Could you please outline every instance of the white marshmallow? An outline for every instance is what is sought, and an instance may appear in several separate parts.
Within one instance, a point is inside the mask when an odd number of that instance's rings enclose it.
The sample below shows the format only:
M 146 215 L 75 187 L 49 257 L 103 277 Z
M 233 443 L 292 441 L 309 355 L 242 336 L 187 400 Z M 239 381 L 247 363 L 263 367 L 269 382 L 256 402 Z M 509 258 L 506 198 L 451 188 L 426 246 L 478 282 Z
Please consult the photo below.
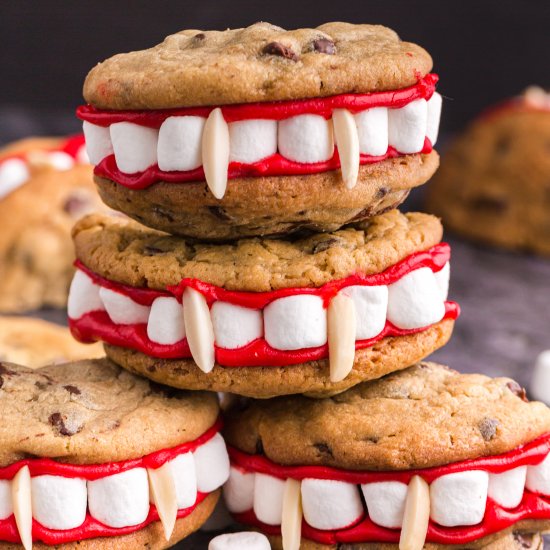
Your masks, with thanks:
M 171 461 L 171 468 L 175 486 L 178 510 L 187 508 L 195 504 L 197 496 L 197 481 L 195 460 L 192 452 L 179 455 Z
M 144 171 L 150 166 L 157 163 L 157 152 L 158 130 L 132 123 L 126 122 L 113 123 L 110 127 L 110 134 L 117 166 L 120 171 L 124 173 L 132 174 Z
M 266 474 L 256 473 L 255 477 L 253 507 L 256 516 L 258 520 L 268 525 L 280 525 L 282 521 L 282 510 L 285 485 L 285 480 L 280 479 Z
M 301 485 L 303 514 L 306 521 L 312 527 L 323 530 L 329 530 L 342 529 L 349 526 L 358 520 L 364 513 L 358 486 L 353 484 L 339 481 L 307 478 L 303 480 Z
M 439 93 L 435 92 L 427 103 L 428 110 L 427 111 L 427 124 L 426 135 L 430 140 L 432 147 L 436 142 L 438 137 L 442 105 L 442 97 Z
M 532 492 L 550 496 L 550 453 L 540 464 L 533 466 L 528 466 L 526 482 L 526 487 Z
M 388 302 L 388 286 L 351 286 L 344 289 L 344 293 L 352 298 L 355 306 L 356 322 L 356 340 L 370 339 L 378 335 L 385 328 Z
M 245 120 L 232 123 L 229 124 L 230 148 L 230 161 L 235 161 L 243 163 L 253 163 L 277 153 L 277 121 L 273 120 L 259 119 L 253 120 Z
M 224 499 L 230 512 L 235 513 L 240 513 L 253 509 L 254 499 L 255 473 L 244 471 L 231 465 L 229 478 L 224 486 L 223 491 Z
M 387 316 L 388 320 L 397 327 L 403 329 L 412 329 L 426 327 L 438 322 L 445 316 L 445 306 L 441 295 L 441 291 L 436 281 L 434 274 L 429 268 L 425 267 L 412 271 L 393 284 L 389 286 L 388 309 Z
M 158 153 L 158 165 L 161 170 L 166 171 L 186 171 L 196 169 L 202 165 L 202 136 L 206 118 L 195 116 L 168 117 L 162 124 L 159 131 L 157 151 Z
M 4 197 L 25 183 L 29 178 L 30 174 L 26 164 L 23 160 L 14 158 L 15 159 L 9 159 L 1 163 L 0 164 L 0 198 Z
M 385 107 L 379 107 L 368 109 L 356 114 L 355 118 L 358 131 L 360 152 L 367 155 L 378 156 L 384 155 L 387 151 L 388 147 L 388 109 Z
M 61 151 L 55 151 L 48 153 L 48 161 L 52 167 L 60 171 L 65 171 L 69 170 L 73 167 L 75 163 L 73 157 L 66 153 Z
M 378 525 L 388 528 L 393 529 L 402 527 L 403 520 L 408 487 L 405 483 L 392 481 L 385 481 L 366 484 L 361 486 L 370 519 Z
M 0 520 L 8 519 L 13 513 L 13 508 L 11 490 L 11 481 L 7 480 L 0 480 Z
M 220 535 L 211 540 L 208 547 L 208 550 L 270 550 L 271 546 L 267 537 L 261 533 L 253 532 L 239 532 Z
M 105 309 L 100 296 L 100 286 L 94 283 L 92 279 L 87 274 L 80 270 L 76 270 L 75 274 L 71 283 L 68 300 L 68 316 L 72 319 L 77 319 L 81 317 L 85 314 L 94 311 L 102 311 Z
M 263 336 L 263 324 L 262 311 L 243 307 L 220 301 L 216 301 L 211 308 L 211 314 L 215 337 L 216 344 L 220 347 L 229 349 L 240 348 Z
M 282 298 L 272 301 L 264 310 L 264 324 L 265 338 L 269 345 L 279 350 L 294 350 L 321 346 L 327 343 L 327 314 L 321 298 L 313 295 L 296 295 Z
M 79 149 L 76 155 L 76 161 L 80 164 L 90 164 L 91 162 L 88 154 L 86 149 L 86 145 L 84 143 Z
M 435 273 L 434 274 L 436 281 L 441 293 L 441 298 L 445 301 L 447 300 L 449 291 L 450 275 L 450 264 L 451 263 L 447 262 L 442 269 Z
M 225 443 L 223 437 L 218 433 L 206 443 L 197 448 L 194 452 L 197 480 L 197 487 L 200 492 L 207 493 L 211 492 L 223 485 L 229 477 L 230 466 L 229 459 Z
M 541 353 L 537 358 L 532 375 L 530 386 L 530 392 L 535 400 L 541 401 L 550 406 L 550 349 Z
M 489 474 L 489 483 L 488 496 L 504 508 L 514 508 L 518 506 L 523 498 L 527 471 L 527 466 L 523 466 L 498 474 Z
M 279 122 L 278 149 L 283 157 L 301 163 L 314 163 L 329 160 L 334 155 L 334 143 L 332 122 L 319 115 L 306 114 L 293 117 Z
M 407 154 L 420 152 L 423 148 L 427 129 L 427 103 L 425 99 L 418 99 L 399 109 L 389 109 L 388 113 L 389 117 L 389 143 L 400 153 Z
M 185 330 L 182 305 L 174 298 L 170 297 L 159 297 L 154 300 L 151 306 L 148 320 L 147 331 L 148 338 L 153 342 L 165 345 L 171 345 L 177 343 L 185 338 Z
M 147 323 L 150 311 L 150 307 L 139 304 L 127 296 L 101 286 L 99 293 L 101 299 L 103 303 L 104 307 L 113 323 L 118 324 L 134 324 Z
M 200 528 L 200 530 L 205 532 L 220 531 L 226 528 L 234 523 L 234 521 L 226 506 L 224 501 L 221 498 L 217 503 L 212 513 L 206 521 Z
M 79 478 L 71 478 L 49 475 L 42 475 L 31 478 L 32 504 L 32 510 L 33 518 L 46 528 L 58 530 L 66 530 L 78 527 L 85 521 L 87 506 L 87 495 L 86 480 Z
M 103 127 L 84 121 L 83 124 L 83 129 L 86 145 L 86 151 L 91 164 L 96 165 L 100 163 L 104 158 L 113 154 L 113 146 L 111 140 L 111 136 L 109 127 Z
M 477 525 L 482 521 L 485 513 L 489 479 L 488 472 L 475 470 L 454 473 L 442 476 L 433 481 L 430 487 L 431 513 L 431 519 L 440 525 L 447 527 Z
M 117 528 L 142 524 L 147 517 L 150 509 L 149 496 L 149 484 L 146 468 L 135 468 L 130 470 L 88 482 L 88 503 L 91 516 L 108 526 Z

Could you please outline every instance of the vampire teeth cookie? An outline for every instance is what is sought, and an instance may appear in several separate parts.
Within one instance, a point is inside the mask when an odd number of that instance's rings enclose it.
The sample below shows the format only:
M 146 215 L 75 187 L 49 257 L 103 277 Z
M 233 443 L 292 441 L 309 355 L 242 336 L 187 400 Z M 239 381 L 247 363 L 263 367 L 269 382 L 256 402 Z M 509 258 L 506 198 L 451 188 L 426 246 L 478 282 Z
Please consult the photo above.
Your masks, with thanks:
M 78 223 L 73 230 L 78 269 L 71 287 L 68 311 L 72 333 L 82 342 L 102 340 L 108 356 L 123 367 L 168 385 L 190 389 L 222 390 L 258 398 L 291 393 L 334 394 L 360 382 L 406 367 L 447 343 L 459 308 L 456 303 L 447 301 L 450 248 L 441 241 L 442 229 L 438 218 L 418 213 L 404 215 L 394 210 L 357 226 L 295 240 L 249 239 L 230 244 L 195 244 L 148 229 L 128 221 L 91 215 Z
M 550 529 L 550 410 L 542 403 L 528 402 L 521 387 L 511 379 L 461 374 L 437 364 L 423 363 L 379 380 L 363 383 L 335 397 L 315 400 L 302 396 L 281 397 L 265 401 L 253 401 L 229 411 L 224 432 L 231 460 L 231 472 L 223 495 L 236 520 L 268 535 L 274 548 L 290 548 L 388 548 L 418 550 L 425 548 L 521 548 L 524 531 L 527 547 L 541 547 L 537 533 Z
M 11 317 L 0 316 L 0 361 L 16 363 L 33 368 L 55 363 L 59 363 L 103 357 L 104 353 L 102 347 L 98 344 L 87 346 L 75 341 L 67 328 L 63 327 L 38 319 L 23 317 Z
M 394 31 L 381 26 L 328 23 L 317 28 L 288 31 L 264 22 L 246 28 L 223 31 L 185 30 L 166 38 L 163 43 L 147 50 L 117 55 L 92 68 L 84 84 L 85 105 L 78 109 L 100 193 L 107 204 L 146 225 L 166 232 L 206 240 L 222 240 L 287 233 L 305 228 L 317 231 L 334 231 L 346 223 L 360 221 L 399 205 L 413 188 L 426 182 L 438 167 L 438 157 L 433 148 L 437 138 L 442 99 L 435 89 L 438 76 L 431 74 L 432 60 L 426 51 L 414 44 L 401 41 Z
M 530 88 L 522 96 L 497 105 L 473 121 L 451 146 L 430 188 L 428 204 L 429 209 L 442 217 L 446 227 L 458 234 L 473 240 L 509 249 L 529 251 L 544 255 L 550 255 L 550 227 L 548 223 L 548 209 L 550 205 L 550 195 L 548 191 L 548 175 L 550 171 L 550 157 L 547 152 L 550 139 L 550 94 L 538 88 Z
M 220 493 L 219 487 L 228 479 L 229 461 L 224 441 L 219 432 L 217 396 L 201 392 L 185 392 L 161 387 L 126 372 L 107 360 L 95 360 L 31 370 L 8 363 L 0 365 L 0 505 L 0 547 L 33 549 L 112 548 L 123 549 L 148 548 L 161 549 L 170 547 L 200 527 L 212 512 Z
M 74 272 L 72 264 L 74 258 L 70 237 L 70 230 L 75 221 L 84 214 L 94 211 L 109 211 L 101 202 L 94 187 L 91 167 L 87 164 L 83 138 L 82 136 L 67 139 L 47 138 L 34 138 L 15 143 L 0 151 L 0 217 L 2 224 L 0 235 L 0 311 L 6 313 L 28 311 L 44 306 L 65 307 L 69 285 Z

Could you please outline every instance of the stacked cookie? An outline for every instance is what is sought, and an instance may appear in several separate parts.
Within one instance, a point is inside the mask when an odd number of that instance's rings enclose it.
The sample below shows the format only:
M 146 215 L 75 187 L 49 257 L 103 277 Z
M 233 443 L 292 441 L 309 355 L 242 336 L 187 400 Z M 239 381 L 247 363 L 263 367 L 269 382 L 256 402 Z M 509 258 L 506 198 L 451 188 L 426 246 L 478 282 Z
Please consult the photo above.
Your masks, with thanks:
M 449 340 L 459 307 L 447 300 L 450 250 L 443 242 L 440 220 L 423 213 L 403 214 L 395 210 L 412 188 L 425 182 L 437 168 L 436 138 L 441 104 L 428 53 L 383 27 L 337 23 L 292 32 L 262 23 L 243 29 L 220 32 L 182 31 L 152 49 L 114 56 L 89 72 L 84 89 L 87 105 L 79 109 L 98 188 L 106 203 L 137 221 L 91 216 L 76 224 L 73 233 L 78 263 L 68 305 L 71 330 L 80 341 L 104 341 L 107 357 L 125 369 L 174 388 L 228 392 L 257 399 L 229 414 L 226 432 L 232 465 L 226 490 L 227 505 L 240 522 L 267 534 L 275 548 L 351 548 L 528 547 L 540 544 L 539 532 L 548 527 L 550 413 L 543 405 L 524 403 L 522 390 L 511 381 L 461 376 L 439 365 L 423 364 L 410 368 Z M 221 462 L 212 462 L 211 473 L 216 478 Z

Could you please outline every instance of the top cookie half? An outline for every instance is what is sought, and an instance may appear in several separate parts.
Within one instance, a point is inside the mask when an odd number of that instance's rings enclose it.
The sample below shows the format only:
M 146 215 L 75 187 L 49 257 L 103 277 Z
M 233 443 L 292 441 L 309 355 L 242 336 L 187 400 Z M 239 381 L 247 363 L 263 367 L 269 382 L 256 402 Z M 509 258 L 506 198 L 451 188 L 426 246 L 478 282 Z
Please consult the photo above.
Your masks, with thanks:
M 360 221 L 399 205 L 413 188 L 426 182 L 437 168 L 438 157 L 433 148 L 437 138 L 442 99 L 435 90 L 437 76 L 429 73 L 433 62 L 421 47 L 400 40 L 396 33 L 381 26 L 329 23 L 315 29 L 284 30 L 264 22 L 242 29 L 219 31 L 186 30 L 171 36 L 151 49 L 117 55 L 92 68 L 83 87 L 87 105 L 78 108 L 78 116 L 83 120 L 87 146 L 101 196 L 106 203 L 150 227 L 175 234 L 206 240 L 220 240 L 289 233 L 297 230 L 333 231 L 350 222 Z

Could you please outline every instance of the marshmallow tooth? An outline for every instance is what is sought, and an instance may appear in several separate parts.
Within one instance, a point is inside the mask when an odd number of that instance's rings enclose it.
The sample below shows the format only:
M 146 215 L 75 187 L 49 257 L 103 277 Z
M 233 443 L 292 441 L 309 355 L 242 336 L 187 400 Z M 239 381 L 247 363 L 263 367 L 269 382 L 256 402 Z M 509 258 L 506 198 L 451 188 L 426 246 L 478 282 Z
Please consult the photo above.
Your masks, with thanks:
M 381 156 L 386 154 L 388 149 L 388 109 L 385 107 L 378 107 L 363 111 L 354 116 L 357 127 L 360 153 L 373 156 Z
M 104 287 L 100 287 L 99 294 L 104 306 L 104 307 L 113 323 L 118 324 L 143 324 L 148 322 L 150 312 L 150 308 L 146 306 L 137 303 L 129 297 Z
M 331 382 L 338 382 L 346 378 L 351 371 L 353 367 L 355 356 L 356 324 L 355 306 L 352 298 L 343 293 L 340 293 L 332 299 L 328 309 L 327 317 L 328 327 L 330 376 Z
M 75 164 L 74 160 L 72 156 L 62 151 L 55 151 L 48 153 L 48 162 L 51 166 L 57 170 L 62 171 L 66 171 L 71 169 Z
M 205 298 L 201 293 L 190 287 L 185 289 L 182 297 L 185 331 L 192 357 L 199 369 L 205 373 L 209 373 L 213 368 L 215 363 L 214 332 L 209 308 Z
M 442 105 L 442 96 L 435 91 L 427 103 L 428 110 L 427 111 L 427 124 L 426 135 L 429 139 L 433 147 L 435 145 L 438 137 Z
M 334 155 L 334 143 L 332 123 L 320 115 L 306 114 L 293 117 L 280 121 L 278 137 L 278 149 L 282 156 L 296 162 L 303 163 L 315 163 L 329 160 Z
M 534 399 L 538 400 L 550 405 L 550 349 L 541 353 L 538 357 L 535 364 L 530 385 L 530 391 Z
M 3 161 L 0 165 L 0 198 L 6 196 L 17 188 L 24 184 L 29 178 L 30 174 L 25 162 L 16 158 Z
M 522 500 L 524 493 L 527 470 L 527 466 L 523 466 L 498 474 L 489 474 L 489 481 L 488 496 L 498 504 L 505 508 L 514 508 L 518 506 Z
M 168 541 L 172 535 L 176 520 L 178 511 L 175 486 L 171 464 L 168 462 L 156 469 L 147 469 L 152 500 L 156 507 L 164 530 L 165 538 Z
M 86 518 L 87 502 L 87 485 L 85 479 L 77 478 L 68 478 L 50 475 L 42 475 L 32 478 L 31 482 L 32 494 L 32 512 L 34 519 L 47 528 L 57 530 L 66 530 L 75 528 L 83 524 Z
M 216 301 L 211 308 L 211 314 L 216 344 L 220 347 L 230 349 L 234 349 L 242 347 L 263 336 L 263 319 L 261 311 L 227 303 L 228 302 Z
M 173 117 L 168 117 L 161 125 L 159 132 L 157 151 L 159 168 L 164 171 L 187 171 L 195 169 L 201 166 L 202 162 L 202 137 L 206 118 L 195 116 L 175 116 Z
M 265 338 L 269 345 L 276 349 L 285 350 L 294 350 L 321 346 L 327 343 L 327 313 L 324 307 L 323 301 L 320 297 L 311 295 L 298 295 L 281 298 L 273 301 L 264 309 L 264 324 Z
M 240 121 L 229 124 L 230 152 L 230 161 L 234 161 L 242 163 L 253 163 L 273 155 L 277 152 L 277 121 L 273 120 L 257 119 Z
M 345 528 L 353 524 L 361 518 L 364 512 L 358 488 L 355 484 L 338 481 L 306 478 L 302 482 L 302 503 L 304 518 L 309 525 L 320 530 L 333 530 Z
M 361 486 L 370 519 L 378 525 L 388 528 L 393 529 L 402 527 L 404 513 L 408 490 L 406 484 L 399 482 L 388 481 L 365 484 Z
M 334 133 L 339 155 L 341 166 L 342 177 L 345 184 L 348 189 L 354 188 L 357 182 L 360 160 L 359 141 L 358 132 L 354 117 L 350 112 L 344 109 L 336 109 L 333 113 L 333 117 Z
M 388 320 L 398 328 L 405 329 L 423 328 L 438 322 L 445 316 L 445 307 L 440 290 L 433 273 L 429 268 L 425 267 L 413 271 L 389 286 L 388 310 L 387 315 Z
M 432 520 L 445 527 L 467 526 L 479 524 L 483 519 L 485 513 L 489 479 L 488 473 L 484 471 L 473 470 L 444 475 L 433 481 L 430 487 L 431 515 Z
M 177 505 L 178 510 L 186 509 L 195 504 L 197 496 L 197 481 L 195 459 L 192 452 L 187 452 L 178 456 L 170 462 L 174 481 Z
M 447 262 L 442 269 L 435 273 L 434 274 L 438 288 L 440 289 L 442 299 L 445 301 L 447 300 L 449 291 L 450 275 L 450 264 L 451 263 Z
M 88 481 L 88 505 L 91 516 L 109 527 L 119 528 L 138 525 L 144 522 L 149 513 L 150 505 L 148 476 L 145 468 L 136 468 L 99 479 Z
M 208 550 L 270 550 L 271 546 L 267 537 L 261 533 L 253 532 L 239 532 L 220 535 L 211 540 L 208 547 Z
M 11 485 L 11 481 L 7 480 L 0 480 L 0 520 L 6 519 L 13 514 L 12 493 Z
M 254 493 L 253 510 L 258 520 L 265 524 L 274 526 L 281 525 L 282 521 L 282 513 L 284 496 L 286 484 L 284 480 L 266 474 L 256 473 L 255 478 Z
M 253 508 L 254 498 L 255 473 L 241 470 L 235 466 L 231 466 L 228 480 L 225 484 L 223 490 L 224 499 L 226 503 L 228 510 L 233 513 L 243 513 Z
M 194 452 L 195 463 L 196 467 L 197 487 L 200 492 L 209 493 L 222 486 L 229 479 L 230 467 L 229 458 L 223 437 L 218 433 L 206 443 L 197 448 Z
M 72 319 L 77 319 L 81 317 L 85 314 L 94 311 L 101 311 L 106 310 L 100 296 L 100 286 L 95 284 L 91 278 L 87 274 L 80 270 L 76 270 L 75 274 L 71 283 L 68 299 L 68 316 Z
M 25 550 L 31 550 L 32 546 L 32 514 L 31 491 L 31 478 L 28 466 L 23 466 L 14 477 L 11 484 L 12 494 L 13 511 L 18 532 L 23 546 Z
M 286 481 L 284 490 L 282 516 L 281 530 L 283 546 L 284 550 L 299 550 L 300 546 L 301 538 L 302 510 L 301 499 L 301 481 L 288 478 Z
M 113 123 L 110 127 L 110 136 L 118 169 L 123 173 L 132 174 L 144 171 L 149 167 L 157 163 L 157 152 L 158 130 L 132 123 L 126 122 Z
M 423 550 L 429 525 L 430 513 L 430 489 L 427 483 L 419 476 L 414 476 L 410 481 L 408 486 L 399 545 L 399 550 Z
M 100 163 L 104 158 L 113 154 L 113 148 L 111 140 L 110 131 L 109 127 L 103 127 L 84 121 L 83 124 L 83 130 L 85 138 L 86 150 L 90 163 L 96 165 Z
M 526 487 L 532 492 L 545 495 L 550 497 L 550 453 L 540 464 L 533 466 L 528 466 L 526 482 Z
M 361 340 L 374 338 L 383 330 L 386 324 L 386 318 L 388 302 L 388 286 L 351 286 L 344 289 L 343 293 L 350 297 L 353 301 L 355 306 L 356 330 L 356 339 Z
M 205 124 L 202 139 L 202 159 L 206 182 L 210 190 L 216 199 L 221 199 L 224 197 L 227 188 L 228 170 L 230 147 L 230 142 L 228 125 L 224 118 L 220 108 L 215 108 L 210 114 Z
M 419 152 L 423 149 L 427 128 L 427 115 L 428 109 L 426 99 L 417 99 L 401 108 L 395 109 L 389 109 L 388 113 L 389 117 L 389 144 L 393 146 L 399 153 L 406 154 L 410 154 Z
M 176 299 L 171 297 L 160 297 L 155 299 L 152 304 L 148 319 L 147 330 L 148 338 L 153 342 L 165 345 L 173 345 L 185 338 L 185 328 L 182 307 Z

